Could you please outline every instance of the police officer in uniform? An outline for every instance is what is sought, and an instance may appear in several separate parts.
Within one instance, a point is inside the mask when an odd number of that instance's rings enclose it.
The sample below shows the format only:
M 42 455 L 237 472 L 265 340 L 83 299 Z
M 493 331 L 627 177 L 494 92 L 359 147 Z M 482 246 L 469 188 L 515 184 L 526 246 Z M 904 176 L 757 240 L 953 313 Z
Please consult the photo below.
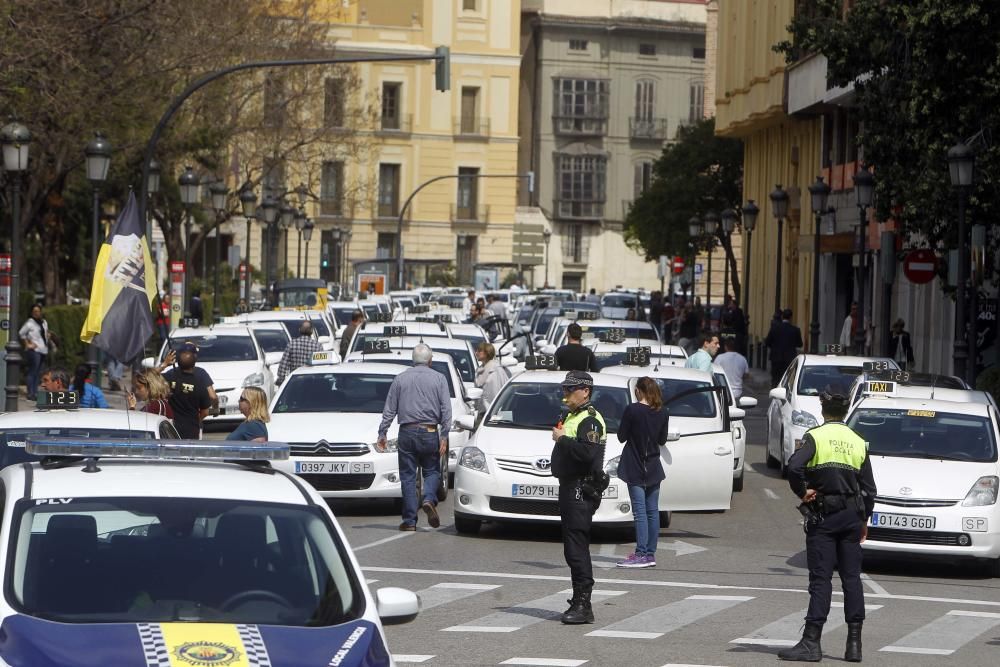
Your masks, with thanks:
M 560 619 L 565 624 L 594 623 L 591 600 L 594 582 L 589 548 L 592 517 L 599 505 L 607 480 L 603 467 L 606 438 L 605 420 L 591 404 L 593 377 L 585 371 L 569 371 L 561 384 L 569 414 L 552 431 L 552 438 L 555 443 L 551 458 L 552 475 L 559 479 L 559 503 L 565 559 L 570 568 L 573 591 L 570 606 Z
M 842 422 L 849 406 L 846 395 L 828 388 L 820 397 L 825 424 L 809 430 L 803 438 L 801 447 L 793 454 L 788 463 L 788 480 L 792 491 L 803 501 L 800 510 L 806 518 L 805 526 L 810 599 L 802 638 L 796 645 L 777 654 L 783 660 L 817 662 L 822 659 L 820 637 L 831 606 L 833 569 L 838 568 L 843 587 L 845 619 L 849 627 L 844 660 L 859 663 L 862 658 L 861 640 L 862 624 L 865 617 L 864 597 L 861 579 L 862 553 L 861 543 L 867 538 L 867 521 L 873 510 L 876 488 L 865 440 Z

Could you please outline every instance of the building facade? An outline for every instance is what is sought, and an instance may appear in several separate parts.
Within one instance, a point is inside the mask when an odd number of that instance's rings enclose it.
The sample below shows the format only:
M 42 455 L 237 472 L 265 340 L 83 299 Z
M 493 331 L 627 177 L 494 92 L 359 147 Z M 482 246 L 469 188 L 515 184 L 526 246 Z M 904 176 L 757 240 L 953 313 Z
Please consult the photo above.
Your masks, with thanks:
M 679 126 L 704 116 L 705 1 L 603 0 L 522 0 L 521 38 L 519 171 L 536 173 L 534 193 L 521 191 L 518 203 L 540 207 L 552 233 L 546 271 L 550 285 L 579 290 L 658 286 L 657 267 L 625 243 L 622 225 L 631 202 L 650 184 L 653 163 Z

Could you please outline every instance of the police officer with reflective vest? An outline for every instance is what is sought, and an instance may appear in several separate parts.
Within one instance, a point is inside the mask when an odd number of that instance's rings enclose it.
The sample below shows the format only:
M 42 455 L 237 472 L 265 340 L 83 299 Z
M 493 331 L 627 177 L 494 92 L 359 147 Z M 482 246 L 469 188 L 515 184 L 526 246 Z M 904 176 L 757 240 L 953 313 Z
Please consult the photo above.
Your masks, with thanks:
M 552 475 L 559 479 L 559 503 L 565 559 L 570 568 L 573 591 L 570 606 L 561 618 L 563 624 L 594 623 L 591 596 L 594 583 L 590 552 L 590 537 L 592 518 L 600 503 L 602 491 L 607 487 L 608 479 L 603 467 L 606 438 L 605 420 L 591 404 L 593 381 L 591 375 L 583 371 L 569 371 L 561 384 L 569 414 L 552 431 L 552 438 L 555 443 L 551 458 Z
M 861 632 L 865 613 L 863 588 L 861 580 L 862 552 L 861 543 L 867 538 L 867 521 L 873 511 L 876 489 L 865 440 L 843 423 L 848 407 L 846 395 L 828 389 L 820 395 L 824 424 L 809 430 L 788 463 L 788 479 L 791 490 L 804 501 L 799 508 L 805 519 L 806 543 L 810 599 L 802 638 L 796 645 L 778 653 L 779 658 L 786 660 L 817 662 L 822 659 L 820 637 L 831 606 L 833 569 L 839 570 L 844 594 L 844 612 L 848 628 L 845 661 L 860 662 L 862 658 Z

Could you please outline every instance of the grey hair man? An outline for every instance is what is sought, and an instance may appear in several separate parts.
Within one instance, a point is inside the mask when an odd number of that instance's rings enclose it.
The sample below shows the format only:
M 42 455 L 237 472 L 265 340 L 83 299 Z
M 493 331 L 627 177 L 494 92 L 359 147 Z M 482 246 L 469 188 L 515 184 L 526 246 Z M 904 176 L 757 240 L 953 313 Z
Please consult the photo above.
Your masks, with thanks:
M 395 418 L 399 425 L 396 448 L 398 457 L 403 505 L 401 531 L 415 531 L 417 520 L 416 475 L 419 468 L 423 477 L 423 495 L 421 506 L 432 528 L 439 528 L 440 520 L 436 509 L 442 457 L 448 457 L 448 434 L 451 427 L 452 415 L 450 394 L 445 376 L 433 368 L 433 349 L 421 342 L 412 351 L 413 366 L 396 376 L 389 389 L 378 433 L 376 448 L 381 452 L 391 451 L 387 434 L 390 425 Z

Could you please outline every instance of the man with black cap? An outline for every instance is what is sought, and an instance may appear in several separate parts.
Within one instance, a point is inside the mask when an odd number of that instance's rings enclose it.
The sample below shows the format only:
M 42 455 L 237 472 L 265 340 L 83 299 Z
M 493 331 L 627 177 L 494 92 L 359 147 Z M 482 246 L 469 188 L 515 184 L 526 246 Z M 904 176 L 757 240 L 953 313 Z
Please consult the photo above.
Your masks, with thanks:
M 799 509 L 805 518 L 806 544 L 810 599 L 802 639 L 794 646 L 778 653 L 779 658 L 785 660 L 817 662 L 822 659 L 820 637 L 831 606 L 833 569 L 838 569 L 843 586 L 845 619 L 848 626 L 845 661 L 860 662 L 862 658 L 861 640 L 862 624 L 865 617 L 864 596 L 861 579 L 862 553 L 861 544 L 867 537 L 867 521 L 873 511 L 876 489 L 865 440 L 843 422 L 848 408 L 847 398 L 840 388 L 828 388 L 820 396 L 824 424 L 808 430 L 788 462 L 788 480 L 792 491 L 804 502 Z
M 552 438 L 555 443 L 551 458 L 551 472 L 559 481 L 559 504 L 565 559 L 571 570 L 573 593 L 569 609 L 560 617 L 563 624 L 594 623 L 594 617 L 591 605 L 591 595 L 594 583 L 589 547 L 592 516 L 597 509 L 607 481 L 603 469 L 606 435 L 605 420 L 591 403 L 593 384 L 592 376 L 584 371 L 569 371 L 561 385 L 568 414 L 552 431 Z
M 185 341 L 177 350 L 176 356 L 172 350 L 164 360 L 164 365 L 172 364 L 176 357 L 177 366 L 163 373 L 163 377 L 171 389 L 169 403 L 174 413 L 174 424 L 180 436 L 184 439 L 200 439 L 201 424 L 209 409 L 217 399 L 211 378 L 205 369 L 196 367 L 198 347 L 193 341 Z

